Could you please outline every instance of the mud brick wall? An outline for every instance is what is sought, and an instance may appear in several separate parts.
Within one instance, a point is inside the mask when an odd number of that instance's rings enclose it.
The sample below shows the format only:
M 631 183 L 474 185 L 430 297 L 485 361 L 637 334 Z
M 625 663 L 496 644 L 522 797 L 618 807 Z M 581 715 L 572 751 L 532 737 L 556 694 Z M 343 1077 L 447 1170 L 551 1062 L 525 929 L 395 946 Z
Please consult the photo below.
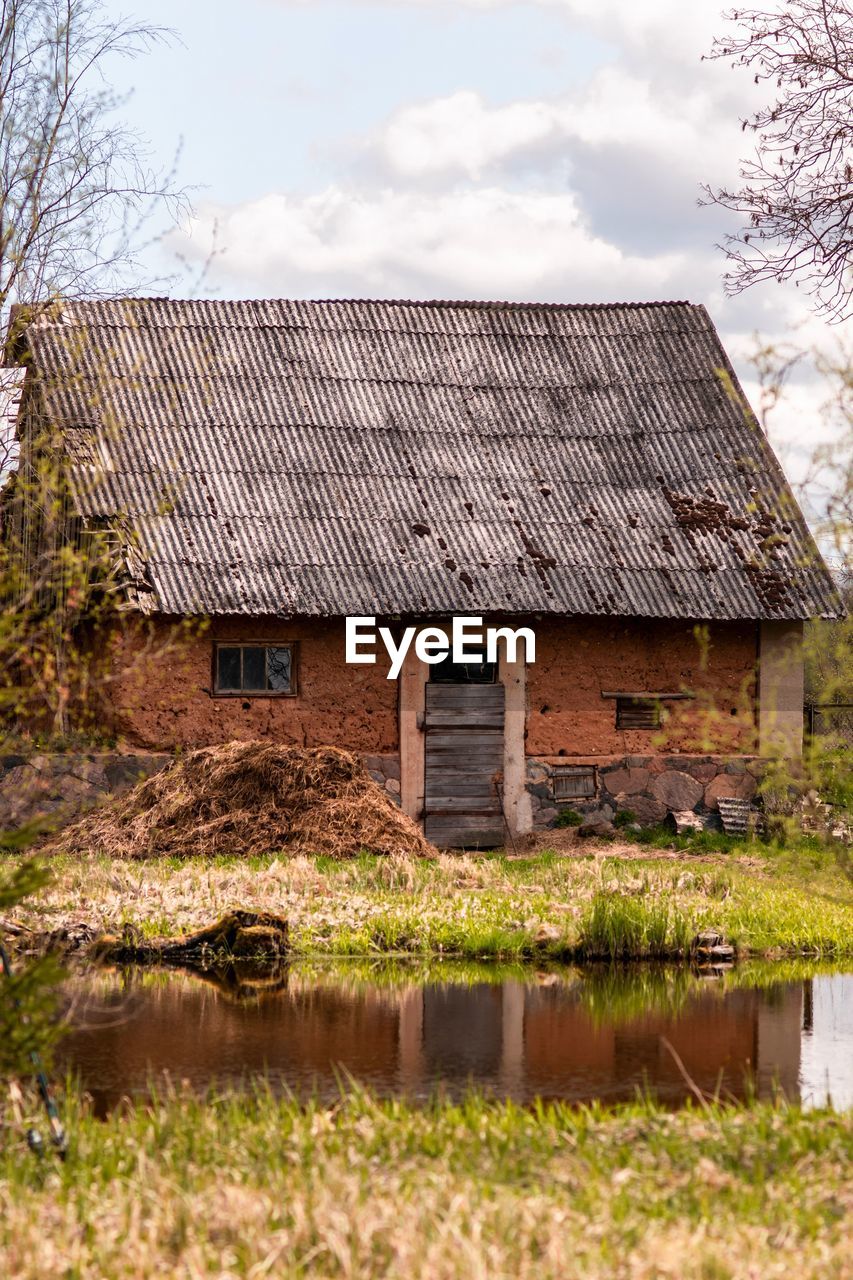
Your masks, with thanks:
M 597 792 L 593 798 L 559 801 L 554 799 L 553 768 L 568 763 L 563 757 L 527 758 L 527 789 L 530 793 L 534 828 L 552 827 L 562 809 L 573 809 L 583 814 L 600 813 L 611 820 L 619 811 L 630 811 L 641 826 L 652 826 L 662 822 L 668 812 L 692 810 L 705 819 L 708 826 L 719 823 L 717 800 L 721 797 L 754 798 L 766 763 L 757 757 L 627 755 L 627 756 L 583 760 L 574 759 L 569 763 L 595 766 Z
M 537 660 L 527 670 L 528 720 L 526 754 L 530 756 L 601 756 L 674 752 L 746 754 L 755 750 L 756 719 L 755 694 L 757 631 L 755 623 L 716 624 L 709 629 L 707 646 L 697 640 L 694 624 L 664 620 L 584 619 L 544 619 L 536 622 Z M 660 730 L 617 731 L 615 700 L 602 698 L 602 692 L 681 692 L 686 689 L 698 695 L 694 701 L 664 703 L 668 718 Z
M 146 641 L 132 633 L 114 637 L 113 670 L 118 674 L 109 688 L 104 714 L 117 738 L 130 745 L 152 749 L 188 748 L 237 740 L 271 740 L 283 745 L 312 746 L 332 745 L 377 756 L 398 751 L 397 682 L 386 679 L 387 665 L 346 665 L 343 620 L 285 622 L 275 619 L 222 618 L 213 620 L 201 635 L 178 639 L 179 620 L 160 619 L 152 624 L 153 635 Z M 212 697 L 213 642 L 217 640 L 295 643 L 296 697 Z
M 203 634 L 177 641 L 178 619 L 155 621 L 148 641 L 131 633 L 114 638 L 113 681 L 108 685 L 102 720 L 122 743 L 134 748 L 168 750 L 239 740 L 262 739 L 303 746 L 335 745 L 378 758 L 399 752 L 398 682 L 386 679 L 387 663 L 382 652 L 376 665 L 346 665 L 343 620 L 214 619 Z M 755 749 L 755 671 L 757 638 L 755 624 L 719 624 L 713 628 L 706 648 L 698 642 L 691 623 L 615 619 L 524 619 L 518 625 L 534 625 L 537 637 L 536 661 L 527 667 L 527 755 L 571 757 L 683 751 L 745 754 Z M 292 642 L 296 647 L 296 697 L 212 697 L 212 657 L 214 640 Z M 616 702 L 601 697 L 602 691 L 679 692 L 687 688 L 699 694 L 695 702 L 665 703 L 669 718 L 661 731 L 616 731 Z

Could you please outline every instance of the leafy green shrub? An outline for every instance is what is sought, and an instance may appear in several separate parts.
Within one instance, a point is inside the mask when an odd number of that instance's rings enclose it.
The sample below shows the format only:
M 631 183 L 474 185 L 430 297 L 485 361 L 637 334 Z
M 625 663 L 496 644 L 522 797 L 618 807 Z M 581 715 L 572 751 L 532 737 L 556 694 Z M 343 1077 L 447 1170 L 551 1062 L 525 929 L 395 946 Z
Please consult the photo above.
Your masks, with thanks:
M 558 828 L 567 828 L 580 826 L 584 820 L 582 815 L 574 809 L 568 808 L 560 811 L 553 825 Z
M 629 809 L 622 809 L 617 812 L 613 820 L 616 827 L 622 829 L 634 825 L 637 821 L 635 813 Z
M 643 827 L 638 831 L 629 833 L 637 844 L 668 848 L 673 842 L 673 833 L 662 825 Z

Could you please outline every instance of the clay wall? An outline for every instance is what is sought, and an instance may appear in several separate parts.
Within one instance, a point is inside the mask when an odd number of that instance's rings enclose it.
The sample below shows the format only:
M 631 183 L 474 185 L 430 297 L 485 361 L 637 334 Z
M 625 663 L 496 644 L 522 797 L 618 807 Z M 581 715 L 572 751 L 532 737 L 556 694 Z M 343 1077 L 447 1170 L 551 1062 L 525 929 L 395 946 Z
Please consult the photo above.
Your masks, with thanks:
M 181 625 L 178 620 L 158 619 L 145 640 L 138 628 L 113 637 L 112 679 L 103 713 L 117 737 L 131 746 L 167 750 L 239 739 L 266 738 L 303 745 L 335 744 L 378 757 L 399 751 L 398 682 L 386 679 L 386 664 L 348 666 L 345 662 L 343 620 L 307 620 L 285 623 L 271 618 L 247 620 L 236 618 L 214 619 L 202 633 L 172 642 Z M 706 645 L 699 644 L 691 624 L 656 621 L 593 619 L 539 619 L 535 624 L 538 654 L 526 672 L 527 727 L 525 749 L 528 756 L 550 758 L 707 751 L 735 754 L 754 752 L 756 633 L 754 623 L 716 625 Z M 295 642 L 298 692 L 296 697 L 217 697 L 212 695 L 212 642 L 216 640 Z M 616 731 L 616 702 L 601 697 L 602 691 L 677 692 L 687 687 L 698 695 L 695 701 L 665 703 L 669 718 L 661 730 Z
M 213 619 L 200 634 L 182 634 L 180 620 L 162 619 L 113 635 L 112 680 L 105 690 L 104 715 L 116 737 L 130 746 L 157 749 L 189 748 L 235 740 L 267 739 L 300 746 L 334 745 L 377 756 L 398 751 L 397 681 L 387 681 L 385 665 L 346 665 L 343 620 L 311 620 L 287 623 L 273 618 L 247 619 L 237 617 Z M 217 640 L 295 643 L 297 693 L 295 697 L 257 696 L 217 697 L 212 694 L 213 642 Z
M 528 710 L 526 755 L 540 757 L 589 757 L 678 752 L 719 752 L 748 754 L 755 751 L 755 688 L 757 637 L 755 622 L 716 624 L 707 630 L 707 644 L 699 641 L 693 624 L 667 620 L 585 619 L 546 619 L 536 622 L 537 661 L 527 669 Z M 698 695 L 694 701 L 663 703 L 668 718 L 660 730 L 616 730 L 616 702 L 602 697 L 602 692 L 680 692 L 686 689 Z

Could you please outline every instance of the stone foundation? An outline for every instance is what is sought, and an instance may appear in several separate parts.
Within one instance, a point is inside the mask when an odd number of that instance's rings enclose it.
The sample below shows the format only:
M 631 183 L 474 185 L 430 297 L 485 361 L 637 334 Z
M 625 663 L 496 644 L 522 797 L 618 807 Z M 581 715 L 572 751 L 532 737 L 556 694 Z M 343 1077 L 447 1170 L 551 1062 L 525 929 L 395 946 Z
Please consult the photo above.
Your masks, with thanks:
M 52 824 L 61 824 L 112 797 L 123 794 L 144 778 L 157 772 L 174 759 L 173 755 L 165 753 L 125 754 L 92 752 L 0 756 L 0 830 L 14 830 L 38 818 L 49 818 Z
M 659 756 L 627 755 L 602 759 L 529 757 L 526 762 L 527 790 L 530 794 L 534 829 L 553 827 L 561 811 L 572 809 L 584 815 L 599 814 L 612 820 L 619 811 L 632 813 L 641 826 L 651 826 L 662 822 L 670 811 L 694 811 L 710 826 L 719 823 L 717 799 L 729 796 L 752 800 L 766 763 L 756 756 Z M 555 800 L 553 770 L 564 765 L 593 767 L 595 771 L 595 796 Z
M 669 812 L 691 810 L 713 825 L 718 819 L 717 799 L 723 795 L 752 800 L 765 764 L 759 757 L 625 755 L 604 758 L 528 757 L 526 761 L 526 788 L 535 829 L 552 827 L 562 810 L 573 809 L 584 815 L 598 813 L 611 819 L 620 811 L 630 811 L 642 826 L 661 823 Z M 0 830 L 13 830 L 41 816 L 60 824 L 112 797 L 125 793 L 140 780 L 159 771 L 175 758 L 170 753 L 90 753 L 0 756 Z M 561 765 L 583 765 L 595 768 L 595 796 L 557 801 L 554 797 L 553 769 Z M 401 796 L 400 754 L 362 755 L 368 774 L 399 804 Z
M 401 801 L 401 770 L 399 753 L 379 755 L 363 755 L 362 760 L 371 778 L 385 789 L 385 790 L 398 805 Z
M 11 755 L 0 757 L 0 830 L 15 830 L 37 818 L 49 818 L 52 825 L 60 825 L 113 797 L 122 795 L 144 778 L 153 775 L 176 758 L 170 753 L 78 753 Z M 362 759 L 371 777 L 399 804 L 401 791 L 399 754 L 364 755 Z

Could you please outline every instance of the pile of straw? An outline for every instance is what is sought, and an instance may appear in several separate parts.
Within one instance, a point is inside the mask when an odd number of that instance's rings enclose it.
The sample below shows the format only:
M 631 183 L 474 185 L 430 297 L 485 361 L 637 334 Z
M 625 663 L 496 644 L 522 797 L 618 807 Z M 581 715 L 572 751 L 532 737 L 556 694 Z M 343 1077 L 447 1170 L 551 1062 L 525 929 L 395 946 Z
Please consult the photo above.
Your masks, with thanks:
M 130 793 L 67 827 L 51 845 L 56 850 L 134 858 L 155 856 L 238 855 L 247 856 L 277 851 L 347 858 L 364 851 L 380 855 L 398 853 L 427 857 L 435 852 L 416 826 L 369 776 L 355 754 L 329 747 L 304 749 L 261 742 L 237 742 L 193 751 L 167 769 L 138 784 Z

